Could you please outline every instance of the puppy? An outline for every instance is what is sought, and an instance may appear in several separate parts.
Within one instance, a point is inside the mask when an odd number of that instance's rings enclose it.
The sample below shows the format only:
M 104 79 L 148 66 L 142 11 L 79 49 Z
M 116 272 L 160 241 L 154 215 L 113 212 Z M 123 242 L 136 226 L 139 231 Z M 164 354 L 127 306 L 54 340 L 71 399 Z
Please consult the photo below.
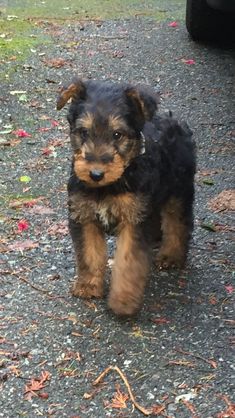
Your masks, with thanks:
M 108 82 L 74 79 L 69 86 L 62 88 L 56 107 L 60 109 L 71 99 L 68 116 L 73 157 L 71 175 L 68 183 L 69 207 L 69 226 L 76 257 L 77 278 L 73 287 L 73 295 L 81 298 L 103 297 L 104 276 L 107 262 L 106 233 L 114 233 L 117 237 L 117 241 L 108 300 L 109 307 L 118 315 L 133 315 L 140 309 L 150 266 L 151 250 L 157 241 L 161 240 L 161 245 L 155 261 L 159 268 L 182 267 L 185 262 L 193 225 L 194 180 L 195 168 L 195 147 L 190 129 L 184 124 L 180 124 L 170 115 L 161 115 L 157 113 L 158 99 L 155 93 L 149 87 L 135 86 Z

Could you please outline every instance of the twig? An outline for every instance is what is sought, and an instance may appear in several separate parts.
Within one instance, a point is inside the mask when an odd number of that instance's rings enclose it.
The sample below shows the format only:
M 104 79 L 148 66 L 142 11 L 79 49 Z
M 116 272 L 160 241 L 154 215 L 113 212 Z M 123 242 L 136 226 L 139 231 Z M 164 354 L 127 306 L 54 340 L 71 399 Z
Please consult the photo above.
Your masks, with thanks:
M 191 352 L 187 352 L 180 349 L 175 349 L 175 351 L 185 355 L 189 355 L 193 357 L 197 358 L 211 365 L 212 367 L 212 368 L 216 369 L 217 367 L 217 365 L 215 361 L 214 360 L 210 360 L 209 358 L 209 360 L 197 354 L 195 354 Z
M 108 366 L 98 377 L 92 384 L 94 385 L 94 386 L 99 384 L 107 374 L 111 371 L 116 371 L 119 375 L 123 381 L 127 389 L 131 400 L 134 406 L 146 416 L 151 415 L 152 413 L 152 409 L 147 409 L 138 404 L 138 403 L 135 399 L 130 386 L 126 377 L 120 369 L 116 366 Z
M 22 281 L 27 284 L 35 290 L 39 291 L 47 295 L 48 298 L 53 299 L 65 299 L 61 296 L 54 296 L 50 295 L 50 291 L 47 290 L 35 285 L 29 281 L 29 280 L 22 276 L 21 276 L 17 273 L 13 271 L 6 271 L 3 273 L 8 274 L 13 274 L 11 275 L 15 276 Z

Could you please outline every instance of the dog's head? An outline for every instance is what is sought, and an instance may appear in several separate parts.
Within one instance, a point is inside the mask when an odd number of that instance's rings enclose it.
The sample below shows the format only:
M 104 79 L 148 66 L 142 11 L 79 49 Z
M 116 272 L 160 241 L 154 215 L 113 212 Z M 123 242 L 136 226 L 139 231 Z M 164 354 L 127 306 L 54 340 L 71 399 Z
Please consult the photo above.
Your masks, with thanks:
M 142 135 L 141 131 L 146 121 L 151 120 L 157 108 L 157 95 L 147 87 L 136 87 L 108 82 L 84 81 L 76 79 L 67 87 L 63 88 L 57 102 L 57 109 L 60 110 L 70 98 L 71 103 L 68 115 L 68 119 L 70 126 L 70 132 L 71 142 L 74 153 L 74 171 L 78 178 L 83 181 L 90 187 L 103 187 L 118 180 L 132 160 L 141 153 L 142 145 Z

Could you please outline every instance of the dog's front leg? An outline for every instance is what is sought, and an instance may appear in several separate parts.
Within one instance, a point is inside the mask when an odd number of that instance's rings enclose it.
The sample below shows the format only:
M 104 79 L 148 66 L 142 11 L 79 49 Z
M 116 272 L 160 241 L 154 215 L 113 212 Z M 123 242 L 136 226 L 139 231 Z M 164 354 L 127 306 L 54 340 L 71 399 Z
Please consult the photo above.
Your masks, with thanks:
M 72 294 L 77 297 L 89 298 L 94 297 L 103 297 L 103 285 L 105 269 L 107 260 L 106 249 L 106 244 L 104 234 L 101 228 L 97 224 L 92 222 L 82 225 L 70 220 L 69 226 L 75 250 L 76 262 L 77 278 L 73 285 Z
M 117 242 L 117 246 L 112 274 L 111 287 L 109 298 L 109 307 L 118 315 L 133 315 L 138 311 L 141 305 L 142 301 L 149 268 L 149 258 L 148 251 L 140 237 L 138 232 L 136 226 L 129 224 L 122 226 Z

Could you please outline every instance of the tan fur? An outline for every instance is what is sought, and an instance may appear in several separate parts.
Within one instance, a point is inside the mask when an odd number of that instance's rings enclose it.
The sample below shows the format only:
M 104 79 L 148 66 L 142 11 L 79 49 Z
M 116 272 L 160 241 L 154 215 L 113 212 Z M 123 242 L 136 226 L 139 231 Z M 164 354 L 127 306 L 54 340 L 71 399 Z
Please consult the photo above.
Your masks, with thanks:
M 187 226 L 183 223 L 182 205 L 180 201 L 175 198 L 171 198 L 167 203 L 163 209 L 161 215 L 162 221 L 161 226 L 163 234 L 163 239 L 161 247 L 159 253 L 157 257 L 157 264 L 161 267 L 166 268 L 171 266 L 180 267 L 184 264 L 186 256 L 187 230 Z
M 94 223 L 88 223 L 83 226 L 82 247 L 77 255 L 78 278 L 74 284 L 73 289 L 73 295 L 85 298 L 98 297 L 102 297 L 103 293 L 103 279 L 107 260 L 106 249 L 106 243 L 104 235 L 101 229 Z
M 141 249 L 140 244 L 136 235 L 136 231 L 134 226 L 130 224 L 124 224 L 117 241 L 117 248 L 115 256 L 111 282 L 111 288 L 109 298 L 109 305 L 114 312 L 118 315 L 131 315 L 138 311 L 141 304 L 148 273 L 148 257 L 145 251 Z
M 110 127 L 113 131 L 119 131 L 128 130 L 128 127 L 123 118 L 119 116 L 111 115 L 110 114 L 108 122 Z
M 76 83 L 71 83 L 68 87 L 62 88 L 60 96 L 58 97 L 57 104 L 57 110 L 59 110 L 63 108 L 68 101 L 70 99 L 74 99 L 79 95 L 83 88 L 83 87 L 82 83 L 78 82 Z
M 136 225 L 143 219 L 147 205 L 146 199 L 141 195 L 136 195 L 133 193 L 124 193 L 119 195 L 107 197 L 100 202 L 96 202 L 94 199 L 89 199 L 88 197 L 81 194 L 75 194 L 70 197 L 69 202 L 71 217 L 76 222 L 83 224 L 96 221 L 97 215 L 99 215 L 106 225 L 115 221 L 119 222 L 121 224 L 126 223 Z
M 79 153 L 75 153 L 75 157 L 74 170 L 76 174 L 81 180 L 86 182 L 90 187 L 99 187 L 110 184 L 116 181 L 120 178 L 123 173 L 125 168 L 123 159 L 116 153 L 111 163 L 104 164 L 97 162 L 93 163 L 87 162 L 81 152 L 77 152 Z M 94 169 L 101 169 L 104 173 L 104 178 L 100 181 L 98 183 L 92 180 L 89 173 Z
M 87 112 L 82 118 L 78 119 L 76 124 L 77 128 L 80 127 L 90 130 L 92 127 L 94 119 L 93 115 L 89 112 Z

